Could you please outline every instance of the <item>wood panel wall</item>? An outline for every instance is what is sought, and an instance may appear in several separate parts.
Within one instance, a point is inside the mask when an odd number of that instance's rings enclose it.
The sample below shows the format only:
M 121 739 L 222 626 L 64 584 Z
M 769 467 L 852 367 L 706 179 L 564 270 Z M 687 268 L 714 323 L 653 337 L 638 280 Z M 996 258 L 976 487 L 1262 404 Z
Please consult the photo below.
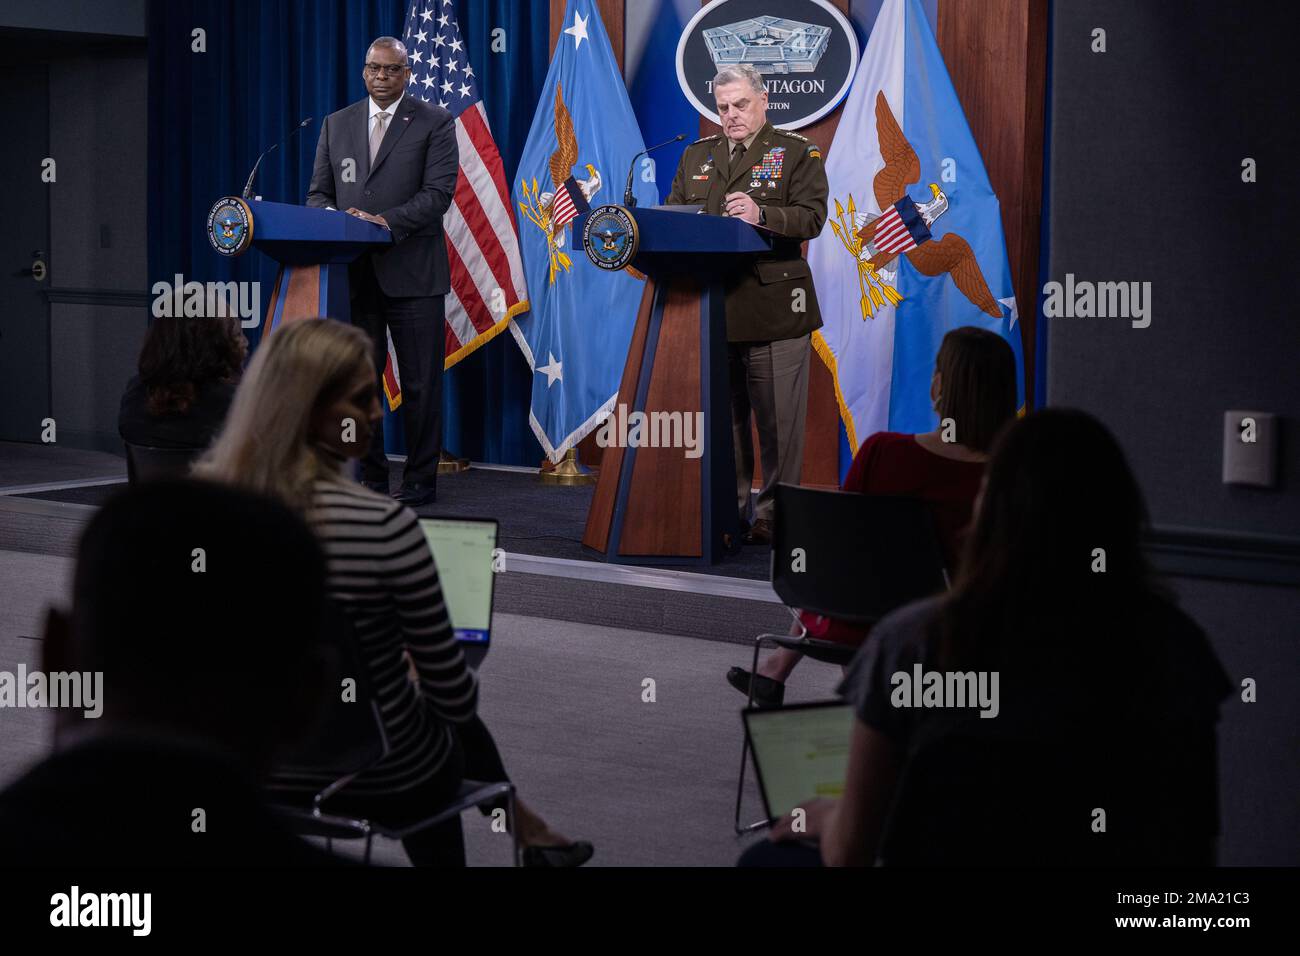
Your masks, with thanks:
M 611 43 L 615 58 L 622 71 L 624 63 L 625 0 L 596 0 L 596 5 Z M 566 0 L 550 0 L 550 49 L 553 57 L 556 44 L 561 31 L 573 24 L 563 22 L 566 4 Z
M 982 0 L 977 4 L 956 0 L 939 0 L 937 40 L 995 192 L 999 198 L 1021 326 L 1027 400 L 1032 401 L 1035 364 L 1035 341 L 1044 137 L 1044 104 L 1048 0 Z

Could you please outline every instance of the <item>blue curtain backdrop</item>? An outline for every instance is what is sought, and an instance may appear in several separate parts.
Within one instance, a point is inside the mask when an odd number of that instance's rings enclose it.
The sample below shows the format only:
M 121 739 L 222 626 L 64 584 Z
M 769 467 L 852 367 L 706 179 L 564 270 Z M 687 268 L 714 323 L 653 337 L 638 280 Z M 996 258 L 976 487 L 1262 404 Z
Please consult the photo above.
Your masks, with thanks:
M 360 67 L 367 44 L 378 35 L 401 35 L 409 8 L 399 0 L 152 0 L 149 9 L 149 284 L 182 274 L 187 281 L 261 281 L 264 309 L 275 279 L 276 265 L 256 251 L 227 262 L 210 249 L 202 229 L 207 210 L 219 196 L 239 193 L 258 153 L 279 140 L 305 116 L 315 121 L 263 161 L 254 192 L 272 201 L 303 202 L 322 117 L 365 96 Z M 549 60 L 548 0 L 458 0 L 453 4 L 509 179 L 513 179 Z M 531 375 L 511 336 L 502 335 L 457 365 L 446 377 L 444 445 L 475 460 L 536 465 L 543 456 L 527 422 Z M 504 28 L 505 52 L 491 52 L 493 29 Z M 205 30 L 206 53 L 193 51 L 193 30 Z M 389 429 L 389 451 L 402 452 L 399 430 Z M 260 328 L 247 330 L 254 348 L 260 339 Z
M 409 8 L 404 0 L 151 0 L 149 8 L 149 251 L 150 283 L 182 273 L 186 280 L 258 280 L 268 297 L 275 277 L 275 264 L 256 252 L 225 262 L 209 248 L 202 227 L 208 208 L 218 197 L 239 192 L 255 157 L 308 115 L 315 121 L 263 162 L 255 191 L 269 200 L 304 201 L 321 118 L 364 96 L 360 62 L 370 40 L 379 35 L 401 35 Z M 455 0 L 453 5 L 483 95 L 485 108 L 514 194 L 517 167 L 549 63 L 549 0 Z M 444 392 L 445 446 L 458 454 L 483 461 L 536 466 L 544 456 L 529 427 L 530 373 L 511 336 L 502 334 L 448 372 Z M 630 96 L 648 146 L 684 131 L 693 140 L 699 120 L 675 82 L 675 50 L 681 27 L 698 8 L 695 0 L 634 0 L 627 13 L 627 77 Z M 883 0 L 851 0 L 848 13 L 863 46 Z M 658 185 L 665 195 L 684 144 L 664 149 L 657 156 Z M 388 428 L 389 451 L 403 452 L 400 429 Z M 193 52 L 192 30 L 205 30 L 206 53 Z M 492 30 L 504 29 L 505 51 L 492 52 Z M 841 472 L 847 470 L 851 457 L 841 428 Z M 937 0 L 922 0 L 932 25 L 937 21 Z M 255 348 L 261 328 L 247 331 Z

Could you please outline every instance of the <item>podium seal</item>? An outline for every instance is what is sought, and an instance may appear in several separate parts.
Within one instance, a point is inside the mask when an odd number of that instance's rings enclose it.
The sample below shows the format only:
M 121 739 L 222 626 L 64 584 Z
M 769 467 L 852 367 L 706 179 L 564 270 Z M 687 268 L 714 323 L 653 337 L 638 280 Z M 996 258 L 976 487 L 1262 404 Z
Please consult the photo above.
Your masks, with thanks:
M 610 271 L 623 270 L 638 252 L 639 234 L 636 222 L 627 209 L 619 205 L 605 205 L 592 210 L 586 221 L 583 231 L 583 246 L 590 261 L 599 268 Z
M 233 257 L 243 254 L 250 245 L 253 231 L 253 217 L 250 209 L 243 199 L 236 197 L 224 197 L 216 202 L 210 210 L 206 222 L 207 236 L 212 247 L 222 256 Z

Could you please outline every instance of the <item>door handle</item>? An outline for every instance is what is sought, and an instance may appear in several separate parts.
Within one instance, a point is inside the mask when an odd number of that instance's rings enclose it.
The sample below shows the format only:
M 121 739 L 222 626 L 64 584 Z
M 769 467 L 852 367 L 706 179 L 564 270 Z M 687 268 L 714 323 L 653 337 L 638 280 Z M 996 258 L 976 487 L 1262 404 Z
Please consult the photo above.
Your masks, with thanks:
M 35 281 L 40 282 L 46 278 L 48 271 L 46 264 L 43 260 L 38 258 L 34 260 L 31 267 L 20 270 L 17 274 L 21 276 L 31 276 Z

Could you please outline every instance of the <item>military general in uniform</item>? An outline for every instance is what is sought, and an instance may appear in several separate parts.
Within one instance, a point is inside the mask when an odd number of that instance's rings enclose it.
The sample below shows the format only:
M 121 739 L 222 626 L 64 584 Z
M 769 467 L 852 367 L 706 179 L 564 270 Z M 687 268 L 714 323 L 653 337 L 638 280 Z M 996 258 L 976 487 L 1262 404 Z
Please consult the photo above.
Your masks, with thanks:
M 810 334 L 823 325 L 808 264 L 802 255 L 801 244 L 819 235 L 827 218 L 828 185 L 819 147 L 800 135 L 775 128 L 766 120 L 768 98 L 760 73 L 746 64 L 719 72 L 712 84 L 723 133 L 699 140 L 687 148 L 678 167 L 667 202 L 671 204 L 701 204 L 705 213 L 736 217 L 767 230 L 773 248 L 727 279 L 726 318 L 738 505 L 748 544 L 770 544 L 775 487 L 779 481 L 798 485 L 802 466 L 810 354 Z M 755 505 L 752 525 L 747 521 L 755 466 L 750 419 L 756 424 L 762 470 L 762 486 Z

